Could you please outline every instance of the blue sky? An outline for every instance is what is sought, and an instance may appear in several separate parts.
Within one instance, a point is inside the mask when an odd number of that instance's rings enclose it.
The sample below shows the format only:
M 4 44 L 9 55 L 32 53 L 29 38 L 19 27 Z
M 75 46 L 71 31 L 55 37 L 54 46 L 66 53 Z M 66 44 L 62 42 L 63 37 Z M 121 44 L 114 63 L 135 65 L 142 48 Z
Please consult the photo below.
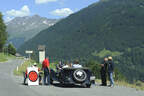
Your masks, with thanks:
M 5 21 L 8 21 L 14 18 L 15 17 L 31 16 L 37 14 L 43 17 L 52 18 L 62 18 L 68 16 L 68 15 L 80 10 L 80 9 L 84 8 L 93 3 L 97 2 L 99 0 L 2 0 L 0 4 L 0 11 L 4 16 Z

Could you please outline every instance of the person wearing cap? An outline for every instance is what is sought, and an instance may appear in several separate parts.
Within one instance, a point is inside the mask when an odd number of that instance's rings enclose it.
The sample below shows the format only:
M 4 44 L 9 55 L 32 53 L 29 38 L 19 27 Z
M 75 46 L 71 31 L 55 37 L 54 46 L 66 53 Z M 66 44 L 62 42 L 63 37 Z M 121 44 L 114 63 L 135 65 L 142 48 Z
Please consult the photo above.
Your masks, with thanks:
M 114 69 L 114 63 L 111 56 L 109 57 L 108 58 L 108 72 L 110 83 L 110 85 L 108 86 L 113 87 L 114 85 L 114 81 L 113 77 Z
M 47 56 L 44 61 L 42 63 L 42 68 L 44 71 L 44 85 L 50 85 L 50 69 L 49 64 L 50 66 L 49 62 L 49 58 Z M 47 84 L 46 82 L 47 79 Z
M 107 78 L 106 80 L 107 76 L 107 68 L 108 62 L 108 58 L 104 58 L 104 60 L 101 64 L 101 68 L 100 72 L 101 76 L 101 86 L 107 86 Z

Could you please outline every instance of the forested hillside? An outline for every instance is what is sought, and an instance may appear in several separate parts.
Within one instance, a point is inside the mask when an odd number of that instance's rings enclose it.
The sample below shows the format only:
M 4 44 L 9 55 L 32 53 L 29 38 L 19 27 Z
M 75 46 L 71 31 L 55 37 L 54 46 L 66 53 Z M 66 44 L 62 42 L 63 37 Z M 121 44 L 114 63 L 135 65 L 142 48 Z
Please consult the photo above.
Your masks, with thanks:
M 99 62 L 106 56 L 112 55 L 114 58 L 117 67 L 129 80 L 133 80 L 137 79 L 144 80 L 144 70 L 142 70 L 144 67 L 144 58 L 143 60 L 144 52 L 144 21 L 144 0 L 102 0 L 99 2 L 91 5 L 78 12 L 73 14 L 66 18 L 62 20 L 53 26 L 39 33 L 38 35 L 27 42 L 19 48 L 19 52 L 23 54 L 26 49 L 37 50 L 37 46 L 40 44 L 46 45 L 46 54 L 50 56 L 51 58 L 56 60 L 61 59 L 69 60 L 77 58 L 82 61 L 86 61 L 90 59 L 93 59 Z

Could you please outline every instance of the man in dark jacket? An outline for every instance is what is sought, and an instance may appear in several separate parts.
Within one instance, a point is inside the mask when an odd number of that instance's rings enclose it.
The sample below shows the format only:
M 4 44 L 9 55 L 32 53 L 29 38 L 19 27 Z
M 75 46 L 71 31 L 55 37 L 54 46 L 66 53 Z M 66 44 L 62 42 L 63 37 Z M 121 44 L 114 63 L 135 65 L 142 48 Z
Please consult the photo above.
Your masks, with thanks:
M 113 57 L 108 57 L 108 72 L 110 83 L 110 87 L 113 87 L 114 85 L 113 72 L 114 74 L 114 64 L 112 58 Z
M 101 86 L 107 86 L 107 68 L 108 62 L 108 58 L 104 58 L 104 60 L 101 65 L 101 71 L 100 69 L 101 77 L 101 82 L 102 82 Z

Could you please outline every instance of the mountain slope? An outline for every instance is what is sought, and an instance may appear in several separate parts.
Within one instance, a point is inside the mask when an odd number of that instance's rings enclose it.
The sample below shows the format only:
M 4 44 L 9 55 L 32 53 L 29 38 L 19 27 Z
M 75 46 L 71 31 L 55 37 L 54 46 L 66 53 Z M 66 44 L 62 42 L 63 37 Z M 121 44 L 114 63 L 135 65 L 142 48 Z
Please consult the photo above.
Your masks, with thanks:
M 110 50 L 111 52 L 116 51 L 118 51 L 115 53 L 119 53 L 117 60 L 117 67 L 122 70 L 120 71 L 123 73 L 131 79 L 139 79 L 142 75 L 143 77 L 140 79 L 144 79 L 144 75 L 143 75 L 144 71 L 138 68 L 143 68 L 144 68 L 143 63 L 144 61 L 141 57 L 144 55 L 143 46 L 144 40 L 143 38 L 144 34 L 143 29 L 144 31 L 144 17 L 143 19 L 144 13 L 144 0 L 101 0 L 100 2 L 93 4 L 82 10 L 74 14 L 73 14 L 57 23 L 53 26 L 41 32 L 33 38 L 20 47 L 18 51 L 24 54 L 24 50 L 28 49 L 32 50 L 36 50 L 38 45 L 42 44 L 46 45 L 46 49 L 47 55 L 51 56 L 52 59 L 64 59 L 85 58 L 87 59 L 92 57 L 103 59 L 97 55 L 93 55 L 94 53 L 97 54 L 104 50 L 102 49 Z M 134 59 L 136 54 L 137 54 L 137 58 L 141 58 L 142 59 Z M 137 51 L 134 49 L 140 49 L 141 51 Z M 121 64 L 125 63 L 125 67 Z M 138 65 L 134 63 L 139 62 Z M 133 56 L 129 55 L 133 53 Z M 129 59 L 128 61 L 126 60 Z
M 9 35 L 9 42 L 12 42 L 17 48 L 26 41 L 30 39 L 40 32 L 41 31 L 55 24 L 58 20 L 54 19 L 48 19 L 43 17 L 37 16 L 39 15 L 35 15 L 33 16 L 17 17 L 15 18 L 11 21 L 6 23 L 7 27 L 7 31 Z

